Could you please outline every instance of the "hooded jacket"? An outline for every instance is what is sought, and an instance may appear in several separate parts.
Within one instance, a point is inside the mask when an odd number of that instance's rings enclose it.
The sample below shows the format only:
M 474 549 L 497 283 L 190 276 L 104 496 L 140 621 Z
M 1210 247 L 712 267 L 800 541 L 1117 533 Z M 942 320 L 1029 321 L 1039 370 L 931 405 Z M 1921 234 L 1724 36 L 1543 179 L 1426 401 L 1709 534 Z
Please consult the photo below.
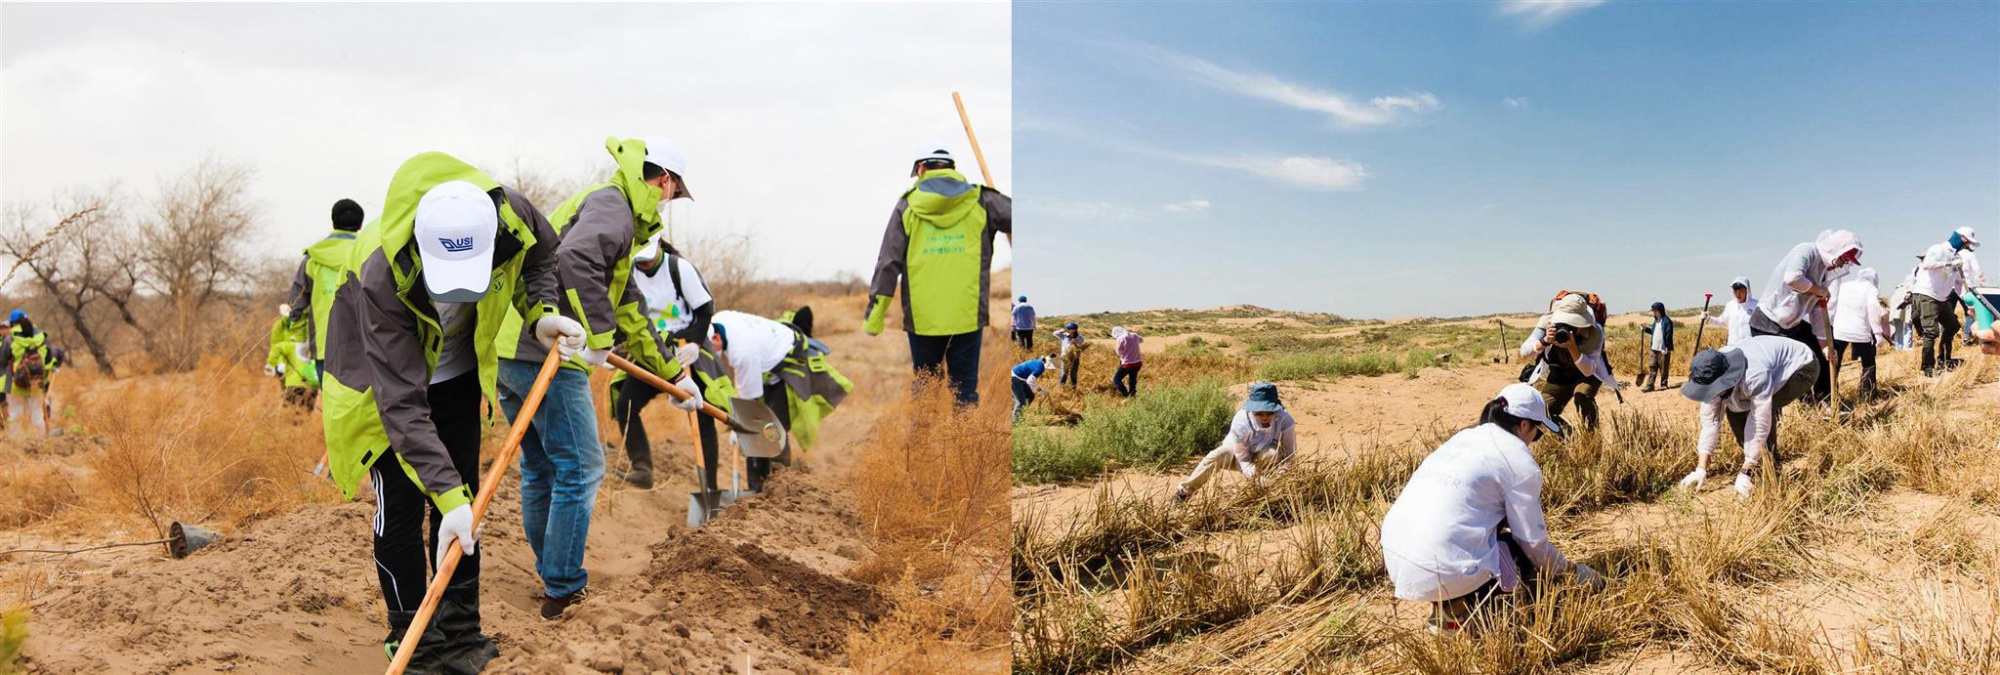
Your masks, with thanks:
M 344 267 L 357 234 L 335 229 L 320 241 L 304 249 L 303 256 L 294 276 L 289 295 L 292 311 L 288 318 L 295 322 L 303 322 L 307 328 L 304 340 L 310 347 L 314 359 L 325 360 L 325 350 L 327 317 L 332 308 L 335 289 L 339 286 Z
M 4 367 L 7 388 L 13 396 L 22 396 L 42 393 L 38 390 L 31 392 L 19 386 L 13 376 L 13 365 L 22 361 L 28 353 L 32 352 L 40 354 L 45 369 L 52 369 L 54 365 L 47 344 L 47 332 L 38 330 L 28 335 L 16 333 L 8 337 L 6 343 L 6 360 Z
M 1825 328 L 1807 293 L 1815 288 L 1824 289 L 1837 274 L 1828 268 L 1829 261 L 1837 260 L 1851 250 L 1861 250 L 1861 243 L 1850 231 L 1822 231 L 1815 241 L 1798 244 L 1779 262 L 1765 288 L 1765 294 L 1760 300 L 1757 311 L 1780 328 L 1790 329 L 1802 321 L 1811 321 L 1816 334 L 1825 335 Z
M 947 336 L 974 332 L 989 324 L 987 301 L 995 232 L 1011 233 L 1011 199 L 997 191 L 970 182 L 953 169 L 938 169 L 924 172 L 898 202 L 891 214 L 879 253 L 870 296 L 883 299 L 900 293 L 905 330 L 922 336 Z
M 563 293 L 558 311 L 583 325 L 588 349 L 607 349 L 618 343 L 634 363 L 671 381 L 680 375 L 680 364 L 664 357 L 659 337 L 645 311 L 644 297 L 633 276 L 632 253 L 661 229 L 658 205 L 662 191 L 642 181 L 645 144 L 637 139 L 619 140 L 611 137 L 605 146 L 620 167 L 609 181 L 585 188 L 561 204 L 549 219 L 558 236 L 554 255 Z M 533 324 L 514 312 L 501 330 L 500 358 L 540 363 L 549 349 L 534 335 Z M 563 367 L 589 372 L 582 359 L 571 359 Z
M 471 501 L 471 491 L 454 467 L 430 417 L 427 389 L 443 346 L 437 309 L 424 286 L 422 260 L 413 241 L 415 212 L 422 195 L 441 183 L 459 180 L 475 183 L 493 197 L 499 217 L 489 292 L 472 306 L 478 381 L 491 410 L 498 410 L 496 340 L 504 320 L 516 311 L 529 323 L 556 312 L 559 290 L 555 258 L 556 232 L 524 196 L 462 161 L 440 152 L 417 155 L 401 165 L 391 181 L 380 220 L 357 235 L 329 313 L 326 368 L 323 378 L 322 415 L 331 472 L 344 495 L 351 499 L 370 465 L 392 453 L 411 479 L 424 490 L 443 513 Z
M 275 368 L 283 366 L 282 381 L 285 388 L 317 388 L 319 384 L 316 369 L 311 361 L 299 358 L 299 349 L 307 340 L 306 326 L 288 317 L 278 317 L 271 328 L 270 347 L 267 353 L 266 365 Z
M 1851 278 L 1840 282 L 1833 293 L 1834 301 L 1829 307 L 1833 328 L 1833 338 L 1845 342 L 1872 345 L 1887 338 L 1886 311 L 1882 307 L 1877 272 L 1872 268 L 1864 268 Z

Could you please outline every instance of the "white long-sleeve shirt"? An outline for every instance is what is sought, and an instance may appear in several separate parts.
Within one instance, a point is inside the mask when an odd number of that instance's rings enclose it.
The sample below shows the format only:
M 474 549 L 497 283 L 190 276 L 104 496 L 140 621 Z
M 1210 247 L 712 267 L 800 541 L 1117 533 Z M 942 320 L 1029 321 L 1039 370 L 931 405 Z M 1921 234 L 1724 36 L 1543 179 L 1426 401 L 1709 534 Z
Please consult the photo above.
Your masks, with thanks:
M 1576 361 L 1578 368 L 1585 376 L 1597 378 L 1600 382 L 1600 387 L 1616 391 L 1621 388 L 1612 376 L 1601 343 L 1596 350 L 1581 353 L 1581 357 Z M 1520 354 L 1525 357 L 1532 357 L 1541 352 L 1545 347 L 1542 342 L 1547 330 L 1539 325 L 1529 334 L 1520 347 Z M 1550 366 L 1544 360 L 1534 370 L 1528 382 L 1533 383 L 1542 379 L 1546 374 Z M 1561 349 L 1560 345 L 1548 345 L 1545 349 Z M 1603 335 L 1603 329 L 1598 326 L 1599 335 Z
M 1523 440 L 1494 424 L 1485 424 L 1459 432 L 1430 454 L 1414 473 L 1381 524 L 1381 541 L 1385 563 L 1399 599 L 1437 602 L 1462 596 L 1498 577 L 1504 590 L 1513 591 L 1520 577 L 1505 547 L 1497 539 L 1497 529 L 1503 519 L 1511 529 L 1513 540 L 1537 567 L 1561 572 L 1572 566 L 1549 540 L 1540 497 L 1544 475 Z
M 1959 265 L 1961 253 L 1945 241 L 1928 248 L 1917 268 L 1912 292 L 1940 300 L 1946 299 L 1954 294 L 1961 294 L 1965 287 L 1965 277 Z
M 731 366 L 733 383 L 740 397 L 747 399 L 761 399 L 770 373 L 778 368 L 795 346 L 795 331 L 780 322 L 758 316 L 735 311 L 721 311 L 713 315 L 711 333 L 719 326 L 728 344 L 719 354 Z
M 1789 329 L 1803 320 L 1811 320 L 1816 299 L 1807 293 L 1814 288 L 1825 288 L 1831 274 L 1822 255 L 1814 243 L 1806 242 L 1794 247 L 1777 265 L 1757 308 L 1780 327 Z M 1816 332 L 1821 328 L 1815 321 Z
M 1728 339 L 1726 344 L 1737 344 L 1752 335 L 1750 326 L 1751 312 L 1756 310 L 1759 300 L 1755 297 L 1749 297 L 1742 302 L 1732 299 L 1723 307 L 1719 315 L 1706 317 L 1707 323 L 1728 329 Z
M 1224 442 L 1231 447 L 1232 453 L 1236 456 L 1239 470 L 1246 479 L 1256 479 L 1255 457 L 1267 453 L 1276 453 L 1267 461 L 1273 466 L 1284 467 L 1296 453 L 1296 438 L 1295 421 L 1288 411 L 1277 411 L 1271 427 L 1258 427 L 1255 423 L 1251 412 L 1239 409 L 1232 419 L 1228 434 Z
M 1837 284 L 1834 294 L 1835 301 L 1830 305 L 1834 339 L 1851 343 L 1874 344 L 1886 338 L 1886 313 L 1880 302 L 1880 291 L 1871 269 L 1854 278 Z
M 1735 351 L 1742 352 L 1748 365 L 1744 378 L 1737 386 L 1722 394 L 1716 401 L 1700 404 L 1701 427 L 1697 451 L 1703 457 L 1710 455 L 1718 446 L 1726 411 L 1748 412 L 1743 444 L 1746 465 L 1753 466 L 1764 450 L 1774 417 L 1774 397 L 1790 377 L 1801 369 L 1816 366 L 1812 350 L 1786 336 L 1763 335 L 1751 337 L 1740 344 L 1722 347 L 1723 354 Z

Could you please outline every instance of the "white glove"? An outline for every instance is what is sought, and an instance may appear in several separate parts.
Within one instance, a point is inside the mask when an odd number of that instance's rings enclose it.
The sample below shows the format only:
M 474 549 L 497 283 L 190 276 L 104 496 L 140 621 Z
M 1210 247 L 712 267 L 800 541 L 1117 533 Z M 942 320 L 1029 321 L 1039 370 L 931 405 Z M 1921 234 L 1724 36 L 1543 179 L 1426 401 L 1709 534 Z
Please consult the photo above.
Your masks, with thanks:
M 286 368 L 285 364 L 280 363 L 274 367 L 276 375 L 282 375 L 286 372 Z
M 270 377 L 276 377 L 278 374 L 276 367 L 271 365 L 265 365 L 263 371 L 265 376 Z
M 674 400 L 673 405 L 677 408 L 687 411 L 697 411 L 702 410 L 703 394 L 693 378 L 685 373 L 680 379 L 674 382 L 674 386 L 691 395 L 683 400 Z
M 573 358 L 584 349 L 585 339 L 584 328 L 576 320 L 559 315 L 548 315 L 539 320 L 534 328 L 537 338 L 543 345 L 556 348 L 563 361 Z
M 699 347 L 691 342 L 680 344 L 680 346 L 675 350 L 674 359 L 681 364 L 683 368 L 692 367 L 694 363 L 698 360 L 700 353 Z
M 1593 591 L 1603 591 L 1606 582 L 1603 577 L 1592 568 L 1584 564 L 1576 564 L 1573 571 L 1578 581 L 1591 587 Z
M 1679 487 L 1683 489 L 1693 490 L 1698 489 L 1705 480 L 1707 476 L 1705 470 L 1698 468 L 1691 472 L 1679 482 Z
M 300 343 L 295 346 L 295 355 L 302 361 L 313 361 L 313 355 L 307 344 Z
M 1754 487 L 1748 473 L 1737 475 L 1734 485 L 1739 498 L 1747 499 L 1750 495 Z
M 605 365 L 611 352 L 609 349 L 583 349 L 580 354 L 584 362 L 588 365 L 593 367 Z
M 472 510 L 469 505 L 461 505 L 444 515 L 437 534 L 437 554 L 435 570 L 441 568 L 450 543 L 456 538 L 464 555 L 470 556 L 475 553 L 477 536 L 472 527 Z

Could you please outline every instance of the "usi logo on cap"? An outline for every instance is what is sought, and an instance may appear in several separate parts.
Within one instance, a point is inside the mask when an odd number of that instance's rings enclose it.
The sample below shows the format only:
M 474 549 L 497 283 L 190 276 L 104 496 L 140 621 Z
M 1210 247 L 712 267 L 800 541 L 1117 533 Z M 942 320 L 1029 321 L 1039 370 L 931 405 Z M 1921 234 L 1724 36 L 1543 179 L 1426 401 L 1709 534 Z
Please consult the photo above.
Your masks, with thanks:
M 474 237 L 469 236 L 455 239 L 447 238 L 440 238 L 439 240 L 444 249 L 449 252 L 463 252 L 472 250 L 474 246 Z

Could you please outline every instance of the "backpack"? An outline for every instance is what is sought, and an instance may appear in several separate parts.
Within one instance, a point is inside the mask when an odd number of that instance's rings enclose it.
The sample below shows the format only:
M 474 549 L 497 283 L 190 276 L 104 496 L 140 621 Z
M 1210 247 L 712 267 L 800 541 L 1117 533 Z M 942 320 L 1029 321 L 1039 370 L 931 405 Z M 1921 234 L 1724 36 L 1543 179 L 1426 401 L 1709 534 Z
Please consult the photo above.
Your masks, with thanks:
M 1593 318 L 1599 326 L 1603 326 L 1608 318 L 1607 307 L 1597 294 L 1588 292 L 1568 290 L 1560 290 L 1551 301 L 1551 305 L 1569 295 L 1579 295 L 1584 297 L 1593 314 Z
M 28 390 L 40 388 L 46 380 L 47 370 L 42 351 L 38 349 L 31 349 L 24 352 L 20 358 L 14 361 L 10 374 L 12 386 L 19 389 Z

